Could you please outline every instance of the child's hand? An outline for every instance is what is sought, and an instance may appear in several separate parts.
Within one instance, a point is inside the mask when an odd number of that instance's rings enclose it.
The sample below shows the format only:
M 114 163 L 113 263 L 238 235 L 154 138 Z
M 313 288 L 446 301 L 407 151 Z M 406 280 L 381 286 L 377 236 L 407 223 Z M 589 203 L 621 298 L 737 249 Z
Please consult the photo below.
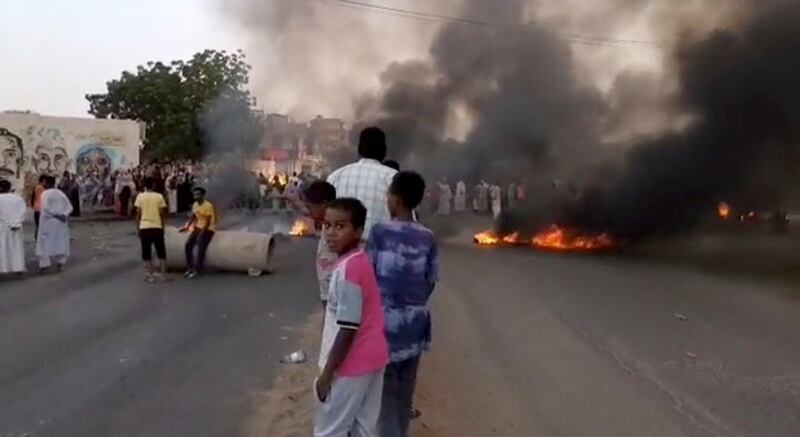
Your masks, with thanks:
M 325 402 L 330 394 L 332 382 L 332 378 L 324 373 L 320 375 L 316 382 L 316 390 L 319 402 Z
M 188 232 L 189 228 L 188 226 L 182 226 L 182 227 L 178 229 L 179 234 L 180 233 L 184 233 Z

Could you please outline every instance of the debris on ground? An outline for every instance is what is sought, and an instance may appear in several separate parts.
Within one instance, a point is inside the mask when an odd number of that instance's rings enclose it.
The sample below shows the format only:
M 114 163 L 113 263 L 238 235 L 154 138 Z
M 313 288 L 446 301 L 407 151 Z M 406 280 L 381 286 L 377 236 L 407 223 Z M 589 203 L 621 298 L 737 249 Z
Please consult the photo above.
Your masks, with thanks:
M 301 351 L 296 351 L 284 357 L 280 361 L 280 363 L 285 364 L 299 364 L 307 362 L 307 356 L 304 351 L 300 350 Z
M 688 317 L 686 315 L 679 313 L 675 313 L 674 316 L 679 320 L 684 321 L 688 321 Z

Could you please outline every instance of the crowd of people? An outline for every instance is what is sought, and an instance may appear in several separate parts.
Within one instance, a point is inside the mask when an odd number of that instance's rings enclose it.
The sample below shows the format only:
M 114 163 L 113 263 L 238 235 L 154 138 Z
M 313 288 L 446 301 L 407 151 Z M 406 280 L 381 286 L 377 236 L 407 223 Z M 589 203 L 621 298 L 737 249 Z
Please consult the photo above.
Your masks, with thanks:
M 436 188 L 427 194 L 428 209 L 438 215 L 448 216 L 452 213 L 462 213 L 470 209 L 476 214 L 491 213 L 495 218 L 499 217 L 504 209 L 510 209 L 525 201 L 526 191 L 525 184 L 520 182 L 510 182 L 505 186 L 498 184 L 491 184 L 484 181 L 479 181 L 469 189 L 465 181 L 458 181 L 453 188 L 446 179 L 442 179 L 437 184 Z
M 354 436 L 406 437 L 414 411 L 412 403 L 420 357 L 430 346 L 432 330 L 428 302 L 438 280 L 438 250 L 434 233 L 417 220 L 415 212 L 426 198 L 426 184 L 420 173 L 399 170 L 384 163 L 387 151 L 385 134 L 378 128 L 366 128 L 360 135 L 358 150 L 361 160 L 330 173 L 326 180 L 304 180 L 299 175 L 265 182 L 258 175 L 259 193 L 291 204 L 314 221 L 320 237 L 316 253 L 316 268 L 324 317 L 319 359 L 319 374 L 313 384 L 318 406 L 314 422 L 315 437 Z M 134 210 L 147 282 L 166 281 L 165 223 L 169 214 L 190 208 L 189 222 L 179 230 L 189 233 L 185 246 L 186 278 L 192 279 L 202 272 L 206 250 L 215 235 L 218 218 L 215 206 L 207 198 L 201 183 L 213 183 L 213 172 L 201 164 L 183 162 L 143 166 L 114 173 L 112 197 L 118 214 L 126 214 L 130 206 Z M 70 240 L 68 218 L 75 210 L 75 192 L 81 192 L 80 182 L 66 174 L 58 185 L 54 176 L 43 177 L 29 201 L 36 212 L 36 251 L 41 269 L 48 269 L 54 261 L 58 270 L 68 261 Z M 10 184 L 0 181 L 0 273 L 25 271 L 25 260 L 21 229 L 28 203 L 10 190 Z M 465 203 L 463 183 L 456 186 L 455 209 L 460 211 Z M 107 191 L 97 195 L 106 201 Z M 438 200 L 451 202 L 447 195 Z M 184 199 L 188 191 L 191 201 Z
M 209 190 L 224 192 L 225 196 L 216 196 L 224 199 L 225 204 L 219 205 L 225 209 L 243 209 L 252 210 L 268 208 L 276 212 L 286 210 L 285 196 L 298 196 L 303 187 L 311 180 L 311 176 L 303 173 L 294 173 L 290 176 L 283 173 L 277 173 L 270 177 L 242 167 L 240 163 L 234 164 L 230 162 L 208 160 L 206 162 L 180 161 L 142 165 L 129 170 L 116 171 L 111 180 L 114 211 L 123 216 L 132 213 L 132 204 L 137 194 L 143 192 L 145 179 L 149 177 L 155 181 L 155 191 L 165 196 L 169 214 L 184 213 L 190 210 L 194 201 L 192 193 L 195 186 L 202 186 Z

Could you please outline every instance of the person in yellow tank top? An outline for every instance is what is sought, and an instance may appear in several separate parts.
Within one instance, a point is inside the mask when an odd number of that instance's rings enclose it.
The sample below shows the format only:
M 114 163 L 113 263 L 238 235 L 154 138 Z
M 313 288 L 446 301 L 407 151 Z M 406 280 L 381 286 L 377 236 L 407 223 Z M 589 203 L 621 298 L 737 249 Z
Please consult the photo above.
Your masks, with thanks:
M 166 251 L 164 229 L 166 218 L 167 205 L 163 197 L 160 193 L 155 192 L 156 182 L 153 178 L 149 177 L 144 180 L 145 191 L 137 196 L 134 203 L 137 213 L 137 230 L 141 244 L 142 259 L 145 265 L 145 281 L 151 283 L 157 280 L 162 282 L 166 280 Z M 155 245 L 157 259 L 156 268 L 152 262 L 152 249 Z
M 216 230 L 218 219 L 214 205 L 205 199 L 206 191 L 203 187 L 195 187 L 193 191 L 195 202 L 192 209 L 192 214 L 189 221 L 180 231 L 190 233 L 185 246 L 185 251 L 187 270 L 184 276 L 188 279 L 194 279 L 203 271 L 207 248 L 211 241 Z M 197 246 L 197 256 L 195 259 L 194 252 L 195 246 Z

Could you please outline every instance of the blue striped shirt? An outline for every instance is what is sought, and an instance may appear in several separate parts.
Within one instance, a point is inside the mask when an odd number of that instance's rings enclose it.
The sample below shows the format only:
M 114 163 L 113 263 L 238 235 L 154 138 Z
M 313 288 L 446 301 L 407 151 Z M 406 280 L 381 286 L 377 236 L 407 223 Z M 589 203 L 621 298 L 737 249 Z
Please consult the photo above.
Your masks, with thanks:
M 374 267 L 382 300 L 385 318 L 385 330 L 389 346 L 391 362 L 403 361 L 418 356 L 429 347 L 431 340 L 431 322 L 429 309 L 427 303 L 434 289 L 438 276 L 438 251 L 434 233 L 421 224 L 415 222 L 391 221 L 374 225 L 367 243 L 367 251 Z

